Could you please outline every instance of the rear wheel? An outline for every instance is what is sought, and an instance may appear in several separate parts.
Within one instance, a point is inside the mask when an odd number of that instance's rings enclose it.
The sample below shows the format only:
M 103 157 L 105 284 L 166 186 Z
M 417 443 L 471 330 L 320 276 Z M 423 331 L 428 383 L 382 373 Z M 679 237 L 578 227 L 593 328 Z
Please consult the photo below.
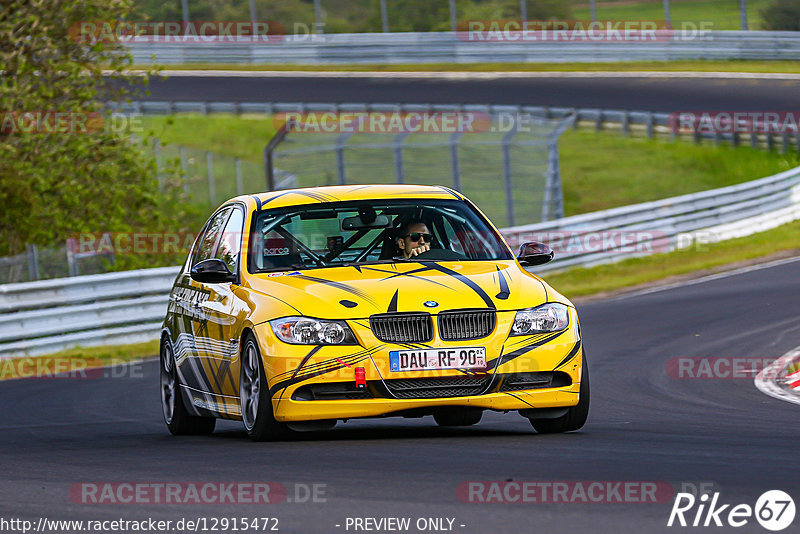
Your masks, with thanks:
M 258 345 L 253 335 L 248 335 L 245 340 L 244 346 L 241 358 L 240 401 L 243 422 L 249 436 L 255 441 L 263 441 L 284 439 L 292 434 L 286 425 L 275 420 L 273 412 L 271 398 Z
M 434 413 L 434 419 L 439 426 L 449 427 L 450 426 L 469 426 L 477 424 L 481 420 L 483 411 L 481 410 L 457 408 L 439 410 Z
M 588 416 L 590 400 L 590 393 L 589 370 L 584 354 L 581 382 L 579 392 L 579 401 L 577 405 L 570 407 L 565 415 L 554 419 L 530 419 L 531 424 L 538 433 L 558 433 L 578 430 L 584 426 Z
M 193 416 L 186 410 L 181 393 L 174 353 L 170 341 L 166 337 L 162 340 L 160 354 L 160 387 L 162 411 L 165 422 L 170 432 L 174 435 L 194 435 L 211 434 L 214 430 L 217 418 L 209 418 Z

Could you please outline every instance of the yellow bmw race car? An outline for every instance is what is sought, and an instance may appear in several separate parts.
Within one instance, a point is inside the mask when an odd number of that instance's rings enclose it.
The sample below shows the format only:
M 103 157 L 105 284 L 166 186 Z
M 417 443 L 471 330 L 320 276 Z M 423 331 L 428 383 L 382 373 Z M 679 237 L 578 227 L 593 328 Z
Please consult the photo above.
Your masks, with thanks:
M 582 428 L 589 411 L 589 377 L 583 354 L 578 316 L 572 303 L 523 267 L 551 261 L 554 253 L 542 243 L 523 243 L 517 257 L 479 209 L 461 194 L 442 186 L 364 185 L 285 190 L 237 197 L 221 205 L 200 232 L 171 292 L 161 339 L 160 389 L 164 419 L 172 434 L 212 433 L 217 418 L 241 420 L 253 440 L 278 439 L 298 430 L 325 429 L 350 418 L 432 415 L 440 426 L 478 424 L 484 410 L 519 411 L 538 432 L 563 432 Z

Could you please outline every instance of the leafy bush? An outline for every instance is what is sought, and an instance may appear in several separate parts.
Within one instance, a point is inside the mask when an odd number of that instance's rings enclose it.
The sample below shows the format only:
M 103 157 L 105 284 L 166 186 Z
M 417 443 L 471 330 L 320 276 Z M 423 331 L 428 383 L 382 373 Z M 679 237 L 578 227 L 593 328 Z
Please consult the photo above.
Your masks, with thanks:
M 760 10 L 760 14 L 763 21 L 763 28 L 767 30 L 782 31 L 800 31 L 800 1 L 796 0 L 773 0 L 773 2 L 766 7 Z
M 197 217 L 186 213 L 178 196 L 179 176 L 168 169 L 162 169 L 162 188 L 158 182 L 155 163 L 118 131 L 108 127 L 110 116 L 103 109 L 102 100 L 120 101 L 142 87 L 142 77 L 130 73 L 131 59 L 118 42 L 89 42 L 76 37 L 75 26 L 84 21 L 117 21 L 128 15 L 130 4 L 129 0 L 51 0 L 45 1 L 9 0 L 0 13 L 0 63 L 4 72 L 0 80 L 0 155 L 0 255 L 14 255 L 24 251 L 27 243 L 47 246 L 84 232 L 160 231 L 167 226 L 180 228 L 189 219 Z M 38 126 L 22 129 L 22 117 L 53 117 L 56 112 L 67 118 L 67 127 L 57 129 Z

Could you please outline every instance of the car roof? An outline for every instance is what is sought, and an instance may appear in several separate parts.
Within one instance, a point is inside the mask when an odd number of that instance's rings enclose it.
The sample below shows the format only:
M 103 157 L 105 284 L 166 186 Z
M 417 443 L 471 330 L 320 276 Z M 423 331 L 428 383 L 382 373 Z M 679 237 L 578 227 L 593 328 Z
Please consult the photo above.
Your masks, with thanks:
M 374 200 L 394 198 L 445 199 L 454 199 L 463 200 L 464 197 L 447 187 L 437 186 L 394 184 L 382 184 L 364 185 L 355 185 L 331 186 L 294 189 L 257 193 L 249 196 L 255 199 L 260 208 L 277 208 L 297 205 L 358 200 Z

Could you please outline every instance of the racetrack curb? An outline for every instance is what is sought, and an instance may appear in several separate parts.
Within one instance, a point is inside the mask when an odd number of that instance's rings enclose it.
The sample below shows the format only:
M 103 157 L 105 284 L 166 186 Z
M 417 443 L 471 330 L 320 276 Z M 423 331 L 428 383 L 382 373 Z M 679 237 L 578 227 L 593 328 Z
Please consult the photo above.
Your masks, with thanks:
M 774 362 L 762 370 L 756 377 L 754 381 L 757 388 L 765 394 L 778 399 L 797 404 L 800 404 L 800 375 L 795 368 L 790 374 L 788 371 L 793 364 L 800 362 L 800 347 L 797 347 L 779 358 Z

